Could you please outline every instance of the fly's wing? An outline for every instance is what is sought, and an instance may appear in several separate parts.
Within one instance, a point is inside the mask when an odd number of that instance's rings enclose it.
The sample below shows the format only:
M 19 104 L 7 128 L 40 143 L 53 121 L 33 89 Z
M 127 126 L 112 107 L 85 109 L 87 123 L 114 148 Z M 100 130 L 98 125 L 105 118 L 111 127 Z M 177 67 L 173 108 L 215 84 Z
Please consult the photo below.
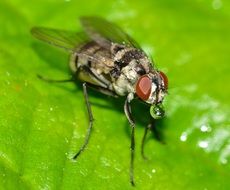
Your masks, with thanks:
M 71 53 L 80 53 L 77 55 L 82 55 L 86 57 L 88 59 L 92 61 L 101 62 L 103 62 L 103 59 L 100 59 L 92 55 L 87 54 L 87 52 L 77 52 L 77 47 L 86 45 L 88 43 L 92 42 L 92 38 L 91 40 L 84 32 L 74 32 L 70 31 L 53 29 L 49 28 L 41 27 L 35 27 L 31 29 L 31 31 L 32 35 L 38 39 L 45 42 L 49 44 L 65 50 Z
M 92 40 L 96 42 L 106 49 L 110 49 L 111 45 L 111 41 L 112 42 L 125 45 L 130 47 L 134 47 L 140 49 L 141 49 L 139 45 L 126 33 L 119 27 L 116 25 L 107 21 L 106 20 L 99 17 L 82 17 L 81 16 L 80 21 L 85 31 L 89 36 Z
M 90 41 L 86 34 L 82 33 L 73 32 L 69 31 L 61 30 L 54 29 L 42 27 L 35 27 L 31 29 L 31 31 L 32 35 L 38 39 L 45 42 L 57 47 L 61 48 L 67 51 L 72 52 L 80 45 L 85 44 Z

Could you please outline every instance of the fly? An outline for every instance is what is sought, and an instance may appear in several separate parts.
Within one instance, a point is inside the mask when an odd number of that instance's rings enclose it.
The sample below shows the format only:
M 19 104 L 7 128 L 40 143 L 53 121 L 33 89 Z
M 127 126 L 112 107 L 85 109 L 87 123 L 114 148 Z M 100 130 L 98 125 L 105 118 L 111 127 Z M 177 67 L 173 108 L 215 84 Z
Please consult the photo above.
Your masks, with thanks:
M 168 85 L 168 80 L 165 74 L 154 67 L 152 62 L 138 44 L 118 26 L 103 19 L 98 17 L 81 17 L 80 22 L 83 28 L 83 32 L 73 32 L 42 27 L 34 27 L 31 31 L 33 36 L 52 45 L 63 49 L 70 53 L 70 68 L 73 74 L 73 79 L 61 81 L 44 79 L 51 82 L 64 82 L 73 81 L 77 79 L 83 82 L 83 90 L 89 118 L 89 124 L 84 143 L 72 159 L 77 159 L 79 155 L 83 152 L 88 143 L 90 137 L 93 124 L 93 117 L 87 91 L 87 87 L 91 87 L 104 94 L 115 97 L 126 96 L 126 99 L 124 103 L 124 112 L 127 118 L 131 128 L 131 148 L 130 175 L 130 182 L 134 187 L 134 177 L 133 173 L 134 163 L 135 137 L 134 139 L 135 129 L 135 123 L 131 113 L 131 108 L 130 103 L 134 98 L 138 98 L 143 102 L 149 105 L 150 109 L 150 114 L 154 120 L 164 117 L 164 110 L 162 106 L 163 99 L 167 93 Z M 143 147 L 147 131 L 152 126 L 151 124 L 146 127 L 142 142 L 142 155 L 144 158 Z

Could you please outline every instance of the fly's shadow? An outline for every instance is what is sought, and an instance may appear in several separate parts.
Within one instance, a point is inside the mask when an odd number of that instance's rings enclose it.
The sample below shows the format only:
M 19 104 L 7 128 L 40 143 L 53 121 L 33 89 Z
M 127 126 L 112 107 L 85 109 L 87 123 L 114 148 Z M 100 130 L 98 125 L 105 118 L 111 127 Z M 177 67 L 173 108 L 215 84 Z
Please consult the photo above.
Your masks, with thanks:
M 55 70 L 63 72 L 63 75 L 65 75 L 65 79 L 70 79 L 72 76 L 72 74 L 67 63 L 69 62 L 69 57 L 66 53 L 55 48 L 48 48 L 50 47 L 46 44 L 42 44 L 34 42 L 31 45 L 31 47 L 40 59 L 53 70 Z M 43 79 L 48 82 L 49 82 L 50 79 L 56 81 L 54 80 L 59 80 L 61 79 L 53 76 L 49 76 L 45 73 L 40 73 L 36 72 L 35 75 L 37 75 L 38 81 L 39 79 Z M 82 87 L 78 85 L 76 85 L 77 87 L 77 89 L 70 88 L 65 85 L 61 85 L 57 83 L 53 82 L 52 86 L 53 85 L 55 85 L 60 88 L 64 89 L 72 93 L 76 93 L 76 91 L 82 89 Z
M 37 42 L 33 42 L 31 45 L 32 49 L 36 52 L 37 56 L 53 69 L 56 69 L 60 71 L 65 72 L 66 71 L 70 73 L 70 71 L 68 65 L 69 64 L 66 64 L 69 60 L 68 54 L 64 53 L 66 52 L 61 51 L 56 48 L 50 48 L 50 46 L 46 44 L 42 44 Z

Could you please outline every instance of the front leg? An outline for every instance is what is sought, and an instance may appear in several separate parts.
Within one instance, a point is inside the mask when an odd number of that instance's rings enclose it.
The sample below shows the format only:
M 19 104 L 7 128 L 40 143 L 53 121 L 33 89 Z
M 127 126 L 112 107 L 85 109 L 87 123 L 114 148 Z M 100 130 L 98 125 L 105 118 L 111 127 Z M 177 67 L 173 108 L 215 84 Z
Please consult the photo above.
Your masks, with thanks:
M 152 127 L 152 123 L 151 123 L 146 127 L 145 128 L 144 135 L 143 136 L 141 146 L 141 156 L 142 154 L 143 159 L 147 160 L 147 158 L 144 153 L 144 146 L 147 134 L 149 130 L 151 130 Z
M 160 131 L 158 131 L 155 123 L 155 120 L 153 120 L 145 129 L 144 134 L 142 139 L 141 150 L 141 154 L 144 159 L 148 159 L 147 158 L 144 153 L 144 147 L 146 138 L 148 131 L 154 132 L 153 133 L 154 137 L 155 135 L 156 140 L 157 140 L 163 144 L 165 144 L 164 139 L 163 141 L 162 134 L 161 135 Z
M 131 152 L 130 169 L 130 181 L 133 186 L 135 186 L 134 179 L 134 172 L 133 174 L 134 168 L 134 160 L 135 144 L 135 123 L 131 114 L 131 108 L 130 103 L 132 99 L 131 100 L 130 95 L 128 95 L 124 105 L 124 111 L 127 118 L 131 127 L 131 147 L 130 145 Z

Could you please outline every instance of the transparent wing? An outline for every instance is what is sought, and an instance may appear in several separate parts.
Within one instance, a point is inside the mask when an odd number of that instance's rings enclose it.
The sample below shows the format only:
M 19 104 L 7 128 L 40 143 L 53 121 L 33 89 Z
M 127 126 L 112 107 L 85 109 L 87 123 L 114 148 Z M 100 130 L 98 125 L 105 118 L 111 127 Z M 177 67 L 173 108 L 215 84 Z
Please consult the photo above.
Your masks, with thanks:
M 99 62 L 103 63 L 105 60 L 101 58 L 96 57 L 92 55 L 90 55 L 86 52 L 77 52 L 76 49 L 77 47 L 82 45 L 82 46 L 92 41 L 90 38 L 88 38 L 86 34 L 82 32 L 74 32 L 62 30 L 53 29 L 49 28 L 41 27 L 35 27 L 31 29 L 31 31 L 32 35 L 38 39 L 52 45 L 63 49 L 67 51 L 76 53 L 79 56 L 83 56 L 88 59 L 92 61 Z
M 35 27 L 31 29 L 31 31 L 32 35 L 38 39 L 45 42 L 57 47 L 64 49 L 71 52 L 78 46 L 86 43 L 91 40 L 86 36 L 88 35 L 85 34 L 80 32 L 78 33 L 69 31 L 53 29 L 49 28 L 41 27 Z
M 107 21 L 106 20 L 99 17 L 82 17 L 81 16 L 80 21 L 85 31 L 89 36 L 93 40 L 105 48 L 109 49 L 111 46 L 111 42 L 122 44 L 140 49 L 141 49 L 139 45 L 126 33 L 119 27 L 116 25 Z

